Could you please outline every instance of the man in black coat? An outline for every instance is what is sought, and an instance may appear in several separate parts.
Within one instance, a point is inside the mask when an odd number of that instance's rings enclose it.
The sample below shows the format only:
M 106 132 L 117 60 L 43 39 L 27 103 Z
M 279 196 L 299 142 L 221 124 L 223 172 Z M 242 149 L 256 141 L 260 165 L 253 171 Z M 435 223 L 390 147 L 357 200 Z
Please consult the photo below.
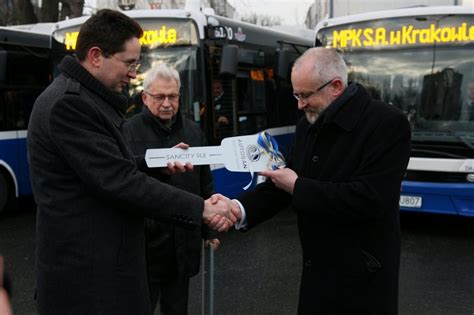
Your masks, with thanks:
M 36 270 L 37 302 L 39 314 L 152 314 L 146 272 L 144 230 L 144 217 L 150 217 L 191 228 L 200 228 L 202 220 L 220 213 L 224 216 L 218 219 L 226 223 L 229 216 L 222 205 L 212 205 L 201 197 L 166 184 L 137 170 L 133 155 L 123 135 L 124 111 L 128 101 L 120 92 L 136 75 L 140 53 L 139 39 L 142 35 L 142 29 L 135 21 L 117 11 L 101 10 L 91 17 L 82 25 L 77 41 L 76 58 L 67 56 L 58 67 L 61 73 L 36 101 L 30 120 L 28 135 L 29 160 L 33 192 L 37 203 Z M 177 165 L 177 170 L 184 171 L 185 166 Z
M 410 148 L 410 130 L 408 121 L 399 110 L 380 101 L 372 99 L 362 85 L 347 82 L 347 68 L 343 60 L 334 49 L 313 48 L 306 51 L 294 64 L 291 77 L 295 96 L 298 100 L 298 108 L 306 113 L 296 126 L 294 147 L 289 156 L 287 167 L 260 173 L 269 179 L 238 199 L 242 209 L 240 225 L 249 228 L 269 218 L 282 209 L 289 206 L 297 213 L 300 238 L 303 252 L 303 269 L 298 314 L 357 314 L 390 315 L 398 313 L 398 285 L 400 250 L 399 204 L 400 185 L 408 163 Z M 234 207 L 238 213 L 239 206 L 233 200 Z
M 190 230 L 152 219 L 145 219 L 145 228 L 148 277 L 152 307 L 154 310 L 159 299 L 161 314 L 187 314 L 189 283 L 190 277 L 196 275 L 199 271 L 201 247 L 203 236 L 207 239 L 217 236 L 210 233 L 209 229 L 203 226 L 202 231 L 198 229 Z M 143 111 L 126 122 L 125 127 L 128 140 L 138 161 L 142 161 L 147 149 L 154 148 L 168 148 L 174 146 L 184 147 L 208 145 L 205 136 L 198 124 L 182 116 L 179 110 L 180 79 L 179 74 L 174 68 L 162 63 L 154 67 L 146 73 L 143 88 L 142 99 L 144 104 Z M 151 169 L 147 173 L 173 186 L 195 194 L 207 199 L 214 193 L 213 181 L 210 166 L 195 166 L 191 172 L 181 173 L 169 176 L 162 172 Z M 218 246 L 219 240 L 215 238 L 211 240 L 214 247 Z

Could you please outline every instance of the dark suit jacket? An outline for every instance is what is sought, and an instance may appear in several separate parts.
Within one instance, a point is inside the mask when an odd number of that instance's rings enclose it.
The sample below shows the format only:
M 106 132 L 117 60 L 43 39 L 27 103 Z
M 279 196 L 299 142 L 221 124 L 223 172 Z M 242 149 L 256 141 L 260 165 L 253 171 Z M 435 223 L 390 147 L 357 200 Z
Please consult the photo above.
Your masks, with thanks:
M 131 151 L 123 135 L 124 110 L 127 99 L 109 90 L 92 76 L 73 57 L 65 57 L 59 67 L 62 73 L 37 99 L 30 119 L 28 139 L 29 161 L 34 196 L 38 205 L 37 222 L 37 236 L 36 277 L 38 310 L 40 314 L 149 314 L 151 310 L 146 274 L 144 232 L 144 216 L 197 228 L 200 226 L 204 202 L 202 198 L 163 183 L 138 171 Z
M 148 277 L 159 279 L 175 279 L 179 277 L 191 277 L 199 272 L 202 238 L 217 237 L 215 233 L 211 232 L 208 227 L 204 225 L 201 230 L 197 229 L 190 230 L 152 219 L 147 219 L 145 229 L 146 234 L 148 273 Z M 158 148 L 169 148 L 181 142 L 187 143 L 191 146 L 205 146 L 207 142 L 203 132 L 197 124 L 187 119 L 183 118 L 180 112 L 177 113 L 175 121 L 168 127 L 150 113 L 147 107 L 143 107 L 143 112 L 129 119 L 125 124 L 126 136 L 138 161 L 142 160 L 147 149 Z M 150 175 L 155 177 L 168 184 L 195 194 L 207 199 L 215 192 L 209 164 L 203 166 L 194 166 L 193 171 L 180 174 L 164 175 L 156 169 L 143 169 Z
M 371 98 L 361 85 L 350 85 L 343 95 L 329 106 L 314 125 L 310 125 L 304 116 L 297 125 L 293 150 L 289 157 L 288 167 L 292 168 L 299 176 L 295 184 L 293 195 L 281 191 L 270 182 L 261 183 L 254 191 L 239 198 L 247 211 L 247 219 L 250 227 L 270 217 L 285 206 L 291 206 L 297 214 L 304 261 L 299 310 L 300 314 L 397 314 L 398 280 L 400 252 L 399 203 L 400 185 L 409 159 L 410 143 L 410 131 L 408 121 L 398 109 Z

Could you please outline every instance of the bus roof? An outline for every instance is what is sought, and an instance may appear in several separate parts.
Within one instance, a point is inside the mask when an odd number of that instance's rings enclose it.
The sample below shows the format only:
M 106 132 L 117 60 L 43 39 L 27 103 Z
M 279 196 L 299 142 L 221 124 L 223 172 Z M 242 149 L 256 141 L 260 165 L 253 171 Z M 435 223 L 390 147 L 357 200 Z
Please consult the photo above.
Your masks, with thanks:
M 188 19 L 190 18 L 195 21 L 198 27 L 199 34 L 200 38 L 204 38 L 204 27 L 206 23 L 206 18 L 204 14 L 200 12 L 196 12 L 185 10 L 158 10 L 140 10 L 120 11 L 131 18 L 167 18 Z M 74 18 L 58 22 L 55 25 L 55 29 L 61 29 L 70 27 L 79 26 L 85 22 L 90 16 L 81 16 L 83 17 Z
M 9 27 L 0 27 L 0 43 L 4 45 L 17 45 L 33 47 L 47 48 L 50 47 L 51 39 L 49 35 L 45 34 L 28 31 Z
M 377 11 L 334 18 L 326 19 L 319 22 L 316 26 L 316 33 L 323 28 L 347 24 L 356 22 L 376 20 L 395 17 L 405 17 L 423 15 L 448 15 L 453 14 L 457 15 L 464 14 L 474 14 L 474 7 L 472 6 L 437 6 L 429 7 L 431 6 L 403 8 L 391 10 Z
M 259 45 L 263 43 L 276 46 L 278 41 L 290 42 L 296 44 L 307 46 L 312 46 L 314 40 L 303 37 L 303 35 L 299 36 L 292 34 L 235 20 L 216 15 L 208 14 L 199 11 L 179 10 L 175 9 L 171 10 L 158 10 L 137 10 L 123 11 L 123 13 L 133 18 L 139 18 L 143 19 L 152 18 L 166 18 L 191 19 L 197 24 L 200 39 L 206 38 L 206 26 L 217 26 L 232 27 L 237 34 L 239 28 L 244 32 L 250 33 L 246 42 Z M 55 23 L 51 32 L 58 29 L 62 29 L 77 26 L 79 26 L 87 20 L 90 16 L 82 16 L 84 17 L 75 18 Z
M 310 39 L 303 34 L 295 35 L 288 32 L 267 27 L 260 26 L 220 16 L 215 15 L 213 16 L 208 16 L 208 21 L 211 20 L 211 26 L 218 26 L 231 27 L 235 32 L 240 30 L 246 37 L 245 42 L 252 44 L 259 45 L 278 46 L 280 42 L 295 44 L 301 46 L 312 47 L 314 39 Z M 238 36 L 234 36 L 235 39 Z M 212 20 L 213 17 L 215 21 Z
M 28 32 L 38 33 L 47 35 L 51 35 L 54 29 L 55 23 L 51 22 L 47 22 L 47 23 L 43 22 L 43 23 L 28 24 L 8 26 L 8 28 Z

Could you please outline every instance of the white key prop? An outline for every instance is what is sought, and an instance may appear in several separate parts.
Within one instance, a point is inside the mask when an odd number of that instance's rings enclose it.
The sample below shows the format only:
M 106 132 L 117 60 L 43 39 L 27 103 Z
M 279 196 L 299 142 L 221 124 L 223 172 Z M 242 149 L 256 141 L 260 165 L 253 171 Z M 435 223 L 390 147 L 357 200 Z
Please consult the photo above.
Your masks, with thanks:
M 158 167 L 166 167 L 168 162 L 174 162 L 178 161 L 184 164 L 190 162 L 195 165 L 223 164 L 228 171 L 239 172 L 250 172 L 253 180 L 253 173 L 268 170 L 276 169 L 285 166 L 284 158 L 278 149 L 278 145 L 275 139 L 265 132 L 254 135 L 224 138 L 219 146 L 191 147 L 187 149 L 176 148 L 154 149 L 147 149 L 145 156 L 146 165 L 151 168 Z

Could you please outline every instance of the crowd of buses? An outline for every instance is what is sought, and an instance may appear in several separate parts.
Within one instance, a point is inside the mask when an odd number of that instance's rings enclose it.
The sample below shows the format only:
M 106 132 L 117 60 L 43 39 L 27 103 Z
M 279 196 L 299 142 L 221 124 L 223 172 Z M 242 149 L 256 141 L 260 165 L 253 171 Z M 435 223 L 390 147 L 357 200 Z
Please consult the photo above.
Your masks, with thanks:
M 180 107 L 183 114 L 201 125 L 210 144 L 217 145 L 225 137 L 249 134 L 267 130 L 276 138 L 284 154 L 290 146 L 295 123 L 300 116 L 292 91 L 289 75 L 292 63 L 303 51 L 312 46 L 334 47 L 342 53 L 349 69 L 349 78 L 366 86 L 373 96 L 401 109 L 407 116 L 412 128 L 412 151 L 410 163 L 401 189 L 400 206 L 403 210 L 474 216 L 474 113 L 474 78 L 474 9 L 467 7 L 454 6 L 450 7 L 425 7 L 375 12 L 323 20 L 317 26 L 313 39 L 204 13 L 181 10 L 137 10 L 125 12 L 140 23 L 144 29 L 140 73 L 126 91 L 130 99 L 127 115 L 132 116 L 142 109 L 140 94 L 143 88 L 143 74 L 156 63 L 167 62 L 179 71 L 183 88 Z M 29 115 L 36 98 L 57 74 L 56 66 L 66 54 L 73 54 L 79 29 L 87 16 L 54 23 L 0 28 L 0 212 L 14 205 L 18 197 L 31 195 L 27 158 L 26 141 Z M 250 179 L 250 174 L 229 172 L 221 165 L 212 165 L 216 191 L 231 196 L 237 195 Z M 213 88 L 218 81 L 221 92 L 218 107 Z M 225 116 L 226 124 L 218 119 Z

